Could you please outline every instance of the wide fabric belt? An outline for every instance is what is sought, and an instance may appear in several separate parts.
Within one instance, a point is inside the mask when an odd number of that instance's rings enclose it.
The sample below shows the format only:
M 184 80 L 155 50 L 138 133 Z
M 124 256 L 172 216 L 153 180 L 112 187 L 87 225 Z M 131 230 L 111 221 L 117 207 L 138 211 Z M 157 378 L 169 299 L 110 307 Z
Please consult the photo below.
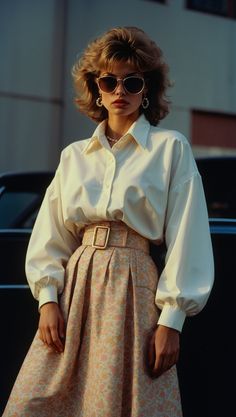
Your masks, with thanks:
M 116 221 L 107 222 L 103 222 L 93 223 L 89 225 L 85 226 L 82 241 L 82 245 L 87 246 L 91 246 L 95 248 L 104 250 L 108 247 L 125 247 L 137 249 L 144 251 L 144 252 L 149 253 L 149 240 L 128 227 L 125 223 L 121 222 L 114 222 Z

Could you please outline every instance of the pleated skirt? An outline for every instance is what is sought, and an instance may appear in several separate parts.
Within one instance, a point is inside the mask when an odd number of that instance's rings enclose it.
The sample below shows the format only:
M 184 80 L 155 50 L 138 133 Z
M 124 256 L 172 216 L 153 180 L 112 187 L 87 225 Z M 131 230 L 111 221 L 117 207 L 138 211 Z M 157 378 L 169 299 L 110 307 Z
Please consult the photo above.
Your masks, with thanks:
M 109 246 L 105 249 L 98 249 L 88 245 L 80 245 L 70 258 L 66 269 L 64 290 L 59 302 L 66 324 L 65 350 L 62 354 L 51 352 L 40 340 L 37 332 L 19 373 L 2 417 L 181 417 L 182 413 L 176 368 L 175 366 L 156 379 L 151 378 L 146 369 L 146 349 L 148 337 L 158 321 L 159 312 L 155 304 L 155 296 L 158 280 L 157 268 L 149 254 L 141 249 L 136 243 L 135 247 L 121 247 Z

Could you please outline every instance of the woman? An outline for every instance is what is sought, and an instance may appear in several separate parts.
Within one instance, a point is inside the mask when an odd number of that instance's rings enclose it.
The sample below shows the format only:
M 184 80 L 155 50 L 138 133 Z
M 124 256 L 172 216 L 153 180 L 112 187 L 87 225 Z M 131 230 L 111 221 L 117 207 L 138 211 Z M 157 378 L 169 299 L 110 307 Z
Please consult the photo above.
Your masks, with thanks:
M 29 284 L 35 298 L 39 300 L 40 318 L 38 331 L 19 374 L 3 417 L 164 417 L 177 417 L 182 415 L 175 363 L 179 355 L 179 337 L 186 315 L 195 315 L 204 307 L 211 289 L 213 280 L 213 261 L 207 213 L 201 180 L 187 140 L 178 132 L 156 128 L 157 123 L 168 113 L 168 102 L 165 96 L 168 85 L 167 68 L 159 48 L 142 30 L 130 27 L 112 29 L 90 44 L 72 70 L 78 95 L 77 103 L 81 111 L 100 123 L 91 138 L 73 143 L 64 150 L 54 179 L 48 188 L 34 227 L 27 254 L 26 269 Z M 165 266 L 159 277 L 157 269 L 149 253 L 149 241 L 159 245 L 164 239 L 167 247 Z

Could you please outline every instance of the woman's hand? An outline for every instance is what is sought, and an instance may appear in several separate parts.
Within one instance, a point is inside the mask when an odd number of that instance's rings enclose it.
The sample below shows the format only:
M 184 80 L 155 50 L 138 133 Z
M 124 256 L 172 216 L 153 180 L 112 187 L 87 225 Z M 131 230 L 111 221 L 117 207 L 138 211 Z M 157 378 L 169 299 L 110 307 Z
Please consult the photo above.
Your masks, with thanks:
M 179 340 L 179 332 L 176 330 L 159 324 L 157 328 L 151 338 L 148 351 L 148 360 L 151 371 L 153 377 L 158 377 L 177 363 L 179 356 L 180 343 Z
M 64 348 L 63 341 L 65 334 L 64 335 L 65 330 L 64 321 L 61 312 L 57 303 L 53 302 L 50 302 L 43 305 L 40 309 L 39 332 L 39 337 L 44 343 L 46 345 L 54 351 L 59 353 L 63 352 Z

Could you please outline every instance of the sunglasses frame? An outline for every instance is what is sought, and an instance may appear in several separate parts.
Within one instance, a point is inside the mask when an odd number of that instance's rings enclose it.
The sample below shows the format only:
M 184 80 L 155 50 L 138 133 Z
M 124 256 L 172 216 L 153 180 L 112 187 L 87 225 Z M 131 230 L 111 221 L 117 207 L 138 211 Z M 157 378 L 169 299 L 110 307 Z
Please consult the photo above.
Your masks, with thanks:
M 145 80 L 143 77 L 139 76 L 131 75 L 124 78 L 120 78 L 110 75 L 105 75 L 97 78 L 97 83 L 99 88 L 103 93 L 107 94 L 111 94 L 117 89 L 119 81 L 122 83 L 122 86 L 127 94 L 136 95 L 140 94 L 144 89 L 145 87 Z M 132 93 L 127 90 L 124 84 L 125 80 L 129 79 L 132 78 L 137 78 L 142 80 L 143 81 L 143 85 L 142 89 L 138 92 L 136 93 Z M 99 80 L 104 78 L 108 78 L 108 77 L 116 80 L 116 85 L 114 89 L 112 91 L 108 92 L 104 91 L 100 86 L 99 84 Z

